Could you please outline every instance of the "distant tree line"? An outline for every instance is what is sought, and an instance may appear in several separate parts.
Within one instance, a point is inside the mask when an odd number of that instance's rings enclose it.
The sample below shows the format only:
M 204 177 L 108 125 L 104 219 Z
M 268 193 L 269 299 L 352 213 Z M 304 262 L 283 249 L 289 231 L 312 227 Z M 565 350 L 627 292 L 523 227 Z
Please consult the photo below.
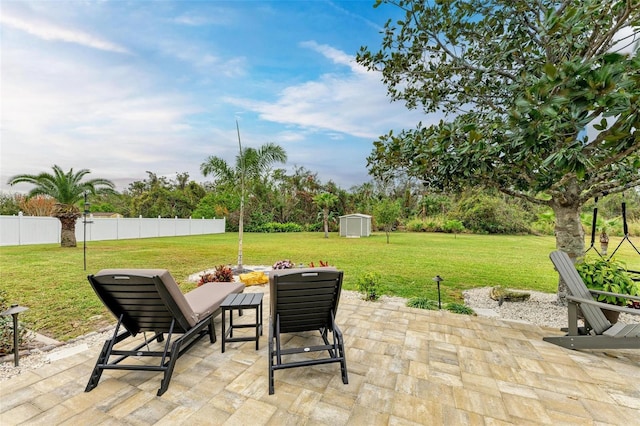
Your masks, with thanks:
M 555 218 L 552 210 L 500 193 L 493 189 L 470 187 L 459 193 L 436 192 L 428 190 L 417 180 L 403 176 L 385 182 L 373 180 L 344 190 L 331 181 L 322 182 L 315 173 L 303 167 L 295 167 L 291 173 L 279 168 L 268 169 L 247 180 L 244 226 L 246 232 L 265 232 L 324 231 L 324 223 L 332 233 L 339 229 L 338 216 L 353 213 L 372 214 L 374 230 L 386 231 L 403 230 L 414 232 L 467 232 L 485 234 L 532 234 L 552 235 Z M 149 171 L 146 179 L 133 182 L 123 192 L 109 192 L 93 195 L 89 198 L 91 212 L 117 213 L 125 217 L 163 217 L 226 218 L 228 231 L 238 230 L 240 195 L 234 178 L 217 179 L 201 184 L 191 179 L 188 173 L 178 173 L 175 178 L 168 178 Z M 600 198 L 598 202 L 598 227 L 607 224 L 610 235 L 622 235 L 621 205 L 624 200 L 631 235 L 640 235 L 640 194 L 636 188 L 622 193 Z M 26 215 L 51 216 L 56 202 L 49 197 L 43 196 L 28 198 L 21 194 L 6 194 L 0 194 L 0 215 L 14 215 L 21 211 Z M 590 229 L 595 199 L 583 206 L 581 217 L 586 230 Z M 389 218 L 389 203 L 398 206 L 395 220 Z

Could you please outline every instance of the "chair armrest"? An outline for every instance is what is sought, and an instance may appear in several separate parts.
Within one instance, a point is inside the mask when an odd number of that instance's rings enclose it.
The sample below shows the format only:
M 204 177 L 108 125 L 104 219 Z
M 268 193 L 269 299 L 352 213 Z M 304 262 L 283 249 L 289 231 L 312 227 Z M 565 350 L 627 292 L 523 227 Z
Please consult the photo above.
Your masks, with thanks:
M 640 315 L 640 309 L 629 308 L 605 303 L 596 301 L 591 299 L 586 299 L 573 296 L 567 294 L 566 298 L 571 301 L 577 303 L 590 305 L 598 307 L 602 309 L 606 309 L 634 315 Z
M 590 289 L 588 289 L 590 293 L 597 295 L 613 296 L 615 297 L 627 299 L 640 301 L 640 296 L 634 296 L 626 294 L 621 294 L 602 291 Z

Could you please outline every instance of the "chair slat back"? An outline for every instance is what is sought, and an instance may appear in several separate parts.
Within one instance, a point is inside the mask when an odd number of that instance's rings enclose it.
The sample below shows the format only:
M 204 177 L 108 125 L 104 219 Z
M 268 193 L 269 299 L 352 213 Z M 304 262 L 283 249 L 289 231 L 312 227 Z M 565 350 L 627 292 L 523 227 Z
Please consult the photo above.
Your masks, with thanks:
M 270 300 L 271 314 L 274 318 L 278 315 L 281 333 L 317 330 L 324 327 L 330 329 L 332 328 L 331 314 L 335 315 L 337 309 L 342 286 L 343 272 L 330 268 L 303 268 L 279 271 L 272 271 L 270 278 Z
M 550 254 L 551 260 L 573 296 L 586 299 L 593 299 L 592 295 L 579 274 L 574 264 L 566 252 L 559 251 L 555 251 Z M 593 329 L 595 333 L 599 335 L 611 327 L 611 324 L 599 307 L 585 304 L 581 304 L 580 307 L 586 320 Z
M 172 320 L 176 319 L 173 332 L 184 332 L 191 327 L 181 308 L 167 289 L 168 286 L 175 285 L 179 292 L 177 285 L 166 270 L 104 270 L 95 275 L 89 275 L 88 279 L 94 290 L 107 308 L 118 318 L 122 315 L 122 323 L 125 328 L 134 335 L 142 331 L 168 332 L 171 326 Z

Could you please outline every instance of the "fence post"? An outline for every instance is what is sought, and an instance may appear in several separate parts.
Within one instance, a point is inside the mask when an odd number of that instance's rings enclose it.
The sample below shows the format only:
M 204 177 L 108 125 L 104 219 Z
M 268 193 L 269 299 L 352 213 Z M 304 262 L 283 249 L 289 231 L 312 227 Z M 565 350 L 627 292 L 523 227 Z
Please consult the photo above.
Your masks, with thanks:
M 21 211 L 19 211 L 18 216 L 18 245 L 21 245 L 21 239 L 23 222 L 22 217 L 23 219 L 23 212 Z

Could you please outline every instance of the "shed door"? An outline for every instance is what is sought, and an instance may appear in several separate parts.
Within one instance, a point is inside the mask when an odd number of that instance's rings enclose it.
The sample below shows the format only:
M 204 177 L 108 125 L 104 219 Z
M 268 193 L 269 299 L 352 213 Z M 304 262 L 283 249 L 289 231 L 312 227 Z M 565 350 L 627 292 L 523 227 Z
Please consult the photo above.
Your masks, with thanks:
M 356 217 L 351 217 L 353 218 L 347 218 L 347 225 L 346 236 L 361 236 L 361 219 Z

